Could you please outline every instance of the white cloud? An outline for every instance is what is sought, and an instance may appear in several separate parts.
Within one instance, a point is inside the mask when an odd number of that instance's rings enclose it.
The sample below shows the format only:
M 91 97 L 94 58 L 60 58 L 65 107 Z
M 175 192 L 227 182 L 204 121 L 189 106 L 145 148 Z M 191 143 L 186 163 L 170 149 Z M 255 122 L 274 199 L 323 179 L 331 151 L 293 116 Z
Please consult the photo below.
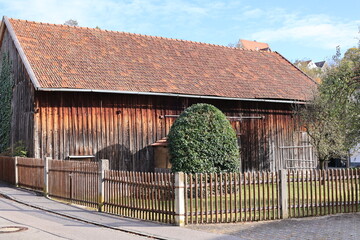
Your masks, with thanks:
M 351 21 L 342 19 L 333 19 L 329 16 L 325 15 L 311 15 L 300 17 L 296 14 L 275 15 L 272 13 L 267 17 L 277 22 L 282 21 L 282 25 L 270 26 L 269 27 L 251 34 L 251 38 L 266 42 L 275 42 L 273 41 L 281 42 L 294 41 L 299 43 L 304 46 L 315 47 L 326 49 L 333 49 L 339 45 L 344 49 L 354 46 L 357 42 L 356 38 L 358 31 L 358 27 L 360 24 L 360 20 Z

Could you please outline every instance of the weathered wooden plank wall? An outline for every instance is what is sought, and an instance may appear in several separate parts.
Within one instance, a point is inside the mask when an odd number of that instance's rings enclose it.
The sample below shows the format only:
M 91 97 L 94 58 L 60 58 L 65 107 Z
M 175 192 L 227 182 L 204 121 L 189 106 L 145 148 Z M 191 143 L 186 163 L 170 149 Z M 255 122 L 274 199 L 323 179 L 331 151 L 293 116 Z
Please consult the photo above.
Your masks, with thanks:
M 153 151 L 150 144 L 166 136 L 176 118 L 170 117 L 160 118 L 160 116 L 180 114 L 186 107 L 198 102 L 205 102 L 213 104 L 222 110 L 227 116 L 265 116 L 261 119 L 244 119 L 240 121 L 231 121 L 238 134 L 241 145 L 243 171 L 254 170 L 276 170 L 280 165 L 279 146 L 294 144 L 294 133 L 296 122 L 289 104 L 280 104 L 210 100 L 192 99 L 168 97 L 90 93 L 48 92 L 36 92 L 36 108 L 40 110 L 35 115 L 35 157 L 49 156 L 55 159 L 65 159 L 70 155 L 95 155 L 97 159 L 105 158 L 110 160 L 110 169 L 145 171 L 153 169 Z
M 16 143 L 22 141 L 29 152 L 29 155 L 33 155 L 33 151 L 34 123 L 33 119 L 34 107 L 34 88 L 22 62 L 22 61 L 8 32 L 6 30 L 1 43 L 0 58 L 0 67 L 3 54 L 8 54 L 12 67 L 11 72 L 14 83 L 12 103 L 11 137 L 10 144 L 12 147 Z

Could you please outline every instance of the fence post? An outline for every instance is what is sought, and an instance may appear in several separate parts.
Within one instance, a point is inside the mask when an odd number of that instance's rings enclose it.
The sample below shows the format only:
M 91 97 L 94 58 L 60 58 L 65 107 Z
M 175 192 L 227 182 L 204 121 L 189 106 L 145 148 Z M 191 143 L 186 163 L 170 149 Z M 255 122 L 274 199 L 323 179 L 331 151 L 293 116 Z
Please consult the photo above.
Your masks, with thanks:
M 99 177 L 98 184 L 99 182 L 98 191 L 98 211 L 101 213 L 105 198 L 105 180 L 104 182 L 105 175 L 105 171 L 109 170 L 109 160 L 105 159 L 101 159 L 101 161 L 99 167 Z
M 282 169 L 279 171 L 280 179 L 280 192 L 281 210 L 281 219 L 285 219 L 289 217 L 288 212 L 288 200 L 287 175 L 287 171 L 286 169 Z
M 15 173 L 15 177 L 14 175 L 15 179 L 15 185 L 17 188 L 19 183 L 18 178 L 18 158 L 19 157 L 15 156 L 14 161 Z
M 48 178 L 49 170 L 49 160 L 52 158 L 48 157 L 45 157 L 44 164 L 44 190 L 43 188 L 44 196 L 47 197 L 48 197 L 49 189 L 49 176 Z
M 182 172 L 176 172 L 175 175 L 175 200 L 174 198 L 175 204 L 175 225 L 180 226 L 184 226 L 185 224 L 185 201 L 184 196 L 185 198 L 184 191 L 184 173 Z

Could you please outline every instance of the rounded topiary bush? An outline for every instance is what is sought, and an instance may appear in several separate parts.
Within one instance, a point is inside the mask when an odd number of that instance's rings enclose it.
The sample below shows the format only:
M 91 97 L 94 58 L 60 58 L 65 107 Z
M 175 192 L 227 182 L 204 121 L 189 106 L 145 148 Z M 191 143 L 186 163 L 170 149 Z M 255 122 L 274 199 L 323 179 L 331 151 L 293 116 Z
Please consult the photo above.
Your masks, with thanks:
M 231 126 L 225 115 L 217 108 L 209 104 L 195 104 L 185 110 L 174 123 L 170 130 L 168 137 L 169 147 L 173 172 L 181 171 L 186 173 L 207 172 L 238 171 L 240 165 L 239 154 L 239 150 L 235 131 Z

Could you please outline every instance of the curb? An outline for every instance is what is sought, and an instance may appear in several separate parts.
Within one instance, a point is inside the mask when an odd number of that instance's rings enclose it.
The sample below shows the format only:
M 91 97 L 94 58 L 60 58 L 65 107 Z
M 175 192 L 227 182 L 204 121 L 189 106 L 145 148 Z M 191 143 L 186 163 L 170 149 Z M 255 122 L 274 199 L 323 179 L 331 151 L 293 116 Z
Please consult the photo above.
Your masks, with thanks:
M 64 217 L 79 221 L 97 226 L 106 228 L 123 232 L 140 236 L 154 239 L 163 240 L 173 240 L 172 238 L 168 238 L 156 235 L 134 230 L 130 230 L 123 228 L 119 227 L 115 227 L 100 223 L 88 220 L 83 219 L 73 216 L 66 214 L 61 213 L 48 209 L 38 206 L 30 204 L 12 197 L 0 192 L 0 196 L 1 196 L 6 199 L 16 202 L 20 204 L 40 210 L 47 212 Z M 54 201 L 56 201 L 52 199 L 46 198 L 46 199 Z M 16 189 L 21 191 L 23 190 L 21 189 Z M 59 202 L 58 202 L 60 204 L 64 204 Z M 85 211 L 87 210 L 81 209 Z

